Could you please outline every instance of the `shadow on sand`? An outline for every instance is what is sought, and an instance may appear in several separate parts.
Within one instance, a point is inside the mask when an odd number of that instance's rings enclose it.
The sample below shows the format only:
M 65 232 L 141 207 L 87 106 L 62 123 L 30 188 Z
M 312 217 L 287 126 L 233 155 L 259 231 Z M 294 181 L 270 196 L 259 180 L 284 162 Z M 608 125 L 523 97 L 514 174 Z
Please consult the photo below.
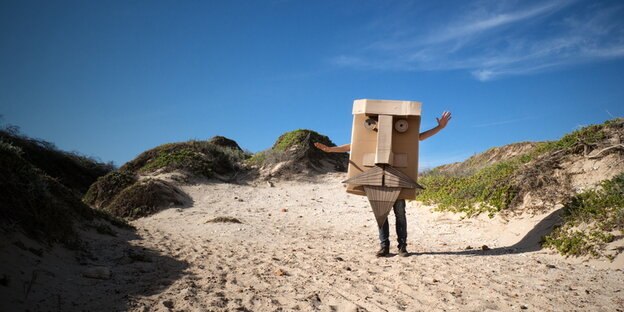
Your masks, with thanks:
M 541 241 L 543 237 L 551 232 L 556 224 L 560 224 L 562 220 L 561 215 L 563 212 L 563 208 L 554 211 L 539 222 L 519 241 L 511 246 L 493 248 L 485 250 L 477 249 L 473 249 L 457 251 L 433 251 L 412 253 L 408 254 L 411 256 L 424 255 L 466 255 L 489 256 L 512 254 L 516 254 L 537 251 L 542 249 L 541 245 Z
M 0 311 L 124 311 L 149 308 L 141 306 L 146 302 L 139 299 L 162 293 L 174 283 L 185 276 L 189 263 L 172 257 L 169 252 L 141 246 L 141 241 L 148 238 L 138 231 L 110 226 L 115 232 L 115 237 L 98 233 L 92 229 L 82 231 L 81 239 L 86 243 L 80 250 L 70 250 L 60 245 L 47 246 L 20 234 L 8 233 L 0 231 L 0 255 L 3 260 L 0 266 L 0 274 L 5 282 L 0 287 Z M 97 273 L 85 275 L 89 271 Z

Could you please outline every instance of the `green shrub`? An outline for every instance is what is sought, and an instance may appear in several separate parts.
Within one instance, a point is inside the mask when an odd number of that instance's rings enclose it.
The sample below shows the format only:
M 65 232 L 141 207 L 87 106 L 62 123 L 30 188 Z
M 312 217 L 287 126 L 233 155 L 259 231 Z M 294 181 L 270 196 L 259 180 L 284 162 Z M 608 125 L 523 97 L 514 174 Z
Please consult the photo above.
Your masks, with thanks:
M 127 223 L 106 213 L 91 209 L 79 199 L 83 193 L 96 178 L 108 172 L 110 167 L 74 153 L 69 153 L 56 150 L 53 144 L 20 136 L 14 131 L 0 130 L 0 221 L 5 225 L 15 226 L 23 231 L 30 237 L 36 240 L 48 243 L 62 243 L 67 247 L 73 246 L 79 239 L 74 227 L 75 223 L 92 223 L 95 219 L 108 221 L 117 226 L 128 227 Z
M 88 204 L 101 209 L 111 203 L 115 196 L 116 196 L 125 188 L 135 183 L 138 180 L 133 172 L 116 170 L 111 172 L 104 176 L 99 178 L 95 183 L 93 183 L 83 198 L 83 201 Z
M 152 172 L 158 169 L 164 168 L 169 170 L 182 169 L 201 176 L 211 177 L 213 173 L 212 170 L 212 163 L 197 152 L 187 149 L 183 149 L 179 150 L 170 151 L 164 150 L 159 151 L 155 158 L 153 159 L 139 170 L 143 172 Z
M 313 132 L 318 135 L 319 134 L 311 130 L 303 129 L 298 129 L 284 134 L 279 137 L 273 145 L 272 149 L 276 150 L 280 150 L 282 151 L 286 149 L 295 145 L 299 146 L 303 145 L 304 140 L 309 133 Z
M 624 174 L 620 174 L 612 179 L 602 182 L 599 188 L 594 190 L 589 190 L 572 197 L 569 202 L 564 205 L 563 224 L 544 238 L 543 246 L 557 249 L 562 255 L 569 255 L 576 256 L 589 254 L 595 257 L 603 255 L 602 247 L 614 239 L 613 231 L 624 235 Z
M 583 144 L 590 145 L 599 142 L 607 137 L 607 133 L 605 131 L 605 127 L 621 127 L 624 123 L 624 119 L 620 118 L 614 118 L 616 119 L 609 120 L 602 124 L 591 125 L 572 132 L 565 135 L 559 140 L 555 141 L 539 142 L 537 147 L 532 156 L 540 155 L 545 153 L 569 149 L 579 144 Z
M 294 160 L 301 157 L 300 153 L 294 152 L 289 152 L 285 150 L 276 150 L 270 149 L 268 150 L 260 152 L 255 154 L 250 158 L 247 161 L 248 164 L 257 165 L 276 164 L 281 162 L 290 160 Z
M 11 149 L 21 156 L 24 160 L 40 170 L 48 176 L 55 179 L 80 197 L 87 191 L 89 187 L 97 178 L 106 174 L 113 169 L 112 163 L 105 164 L 97 161 L 93 158 L 81 155 L 75 152 L 67 152 L 58 150 L 53 144 L 42 140 L 33 139 L 21 135 L 15 130 L 0 129 L 0 145 L 4 146 L 4 150 Z
M 261 151 L 259 152 L 254 154 L 249 158 L 245 161 L 249 164 L 256 165 L 261 165 L 265 162 L 267 157 L 266 152 L 268 151 Z
M 426 188 L 418 195 L 417 199 L 429 204 L 438 203 L 438 210 L 464 213 L 468 217 L 485 212 L 492 216 L 494 213 L 506 208 L 516 195 L 511 187 L 510 178 L 514 172 L 521 163 L 517 160 L 501 162 L 491 166 L 483 168 L 473 175 L 465 177 L 456 177 L 436 175 L 427 175 L 420 177 L 419 182 Z
M 329 164 L 334 167 L 333 170 L 340 171 L 345 171 L 348 160 L 348 154 L 344 153 L 326 153 L 316 148 L 313 144 L 317 142 L 330 146 L 336 145 L 326 136 L 311 130 L 305 129 L 297 129 L 283 134 L 277 139 L 271 149 L 259 152 L 250 157 L 247 161 L 248 164 L 262 166 L 271 166 L 283 162 L 289 162 L 293 167 L 280 174 L 286 176 L 290 173 L 294 173 L 301 172 L 303 169 L 322 170 L 324 165 Z
M 206 141 L 199 141 L 191 140 L 186 142 L 164 144 L 144 152 L 133 160 L 123 165 L 119 170 L 137 173 L 148 173 L 160 170 L 167 172 L 178 170 L 182 170 L 199 176 L 212 177 L 214 173 L 223 174 L 230 173 L 238 169 L 239 163 L 248 158 L 248 154 L 239 149 L 219 145 Z
M 64 242 L 76 235 L 73 226 L 73 220 L 90 220 L 93 216 L 92 211 L 77 198 L 72 191 L 25 160 L 16 150 L 5 145 L 0 145 L 0 220 L 17 224 L 30 236 L 36 239 L 52 242 Z
M 114 216 L 133 219 L 140 217 L 146 216 L 172 204 L 177 205 L 182 205 L 190 201 L 190 197 L 174 186 L 164 181 L 150 179 L 135 183 L 121 191 L 113 200 L 111 204 L 103 208 Z

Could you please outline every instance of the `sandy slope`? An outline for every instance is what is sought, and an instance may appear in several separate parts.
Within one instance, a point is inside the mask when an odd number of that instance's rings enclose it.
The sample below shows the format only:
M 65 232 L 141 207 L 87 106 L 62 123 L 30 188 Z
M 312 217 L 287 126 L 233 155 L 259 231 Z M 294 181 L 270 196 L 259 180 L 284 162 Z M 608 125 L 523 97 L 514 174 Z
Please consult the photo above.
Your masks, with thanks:
M 505 226 L 500 221 L 481 219 L 460 222 L 456 216 L 429 212 L 427 207 L 409 207 L 408 212 L 409 250 L 413 254 L 406 258 L 396 256 L 377 258 L 372 255 L 377 248 L 377 232 L 373 215 L 365 198 L 346 194 L 340 182 L 343 176 L 335 173 L 316 183 L 279 182 L 272 188 L 266 185 L 256 187 L 224 184 L 198 185 L 184 188 L 194 200 L 192 207 L 166 210 L 154 216 L 136 221 L 135 225 L 147 231 L 146 243 L 189 264 L 184 275 L 161 293 L 134 299 L 134 306 L 165 310 L 165 305 L 172 305 L 174 310 L 245 310 L 260 311 L 289 310 L 354 311 L 358 309 L 371 311 L 462 310 L 482 311 L 491 310 L 510 311 L 526 308 L 538 311 L 569 311 L 576 310 L 613 311 L 624 306 L 624 274 L 621 269 L 599 269 L 591 265 L 570 263 L 552 253 L 532 248 L 531 235 L 523 240 L 538 219 L 524 220 Z M 231 216 L 242 220 L 242 224 L 204 223 L 215 216 Z M 482 245 L 488 245 L 492 250 L 480 251 Z M 466 250 L 469 245 L 477 249 Z
M 398 257 L 394 242 L 391 257 L 378 259 L 372 255 L 378 248 L 376 223 L 365 197 L 346 194 L 340 181 L 345 177 L 341 174 L 329 174 L 314 182 L 276 182 L 274 188 L 264 184 L 253 186 L 216 183 L 182 187 L 195 201 L 188 207 L 172 207 L 152 216 L 135 221 L 138 236 L 123 232 L 119 236 L 127 241 L 95 239 L 91 244 L 103 255 L 87 261 L 87 266 L 104 265 L 112 268 L 112 278 L 103 281 L 79 277 L 85 266 L 78 266 L 71 258 L 64 266 L 52 260 L 37 265 L 46 271 L 55 272 L 57 278 L 41 275 L 27 301 L 42 310 L 219 311 L 495 311 L 533 310 L 538 311 L 624 311 L 624 273 L 621 268 L 602 268 L 597 265 L 568 260 L 534 247 L 541 229 L 548 221 L 539 222 L 544 216 L 505 223 L 498 219 L 480 218 L 460 221 L 456 215 L 429 212 L 429 208 L 412 203 L 408 209 L 409 258 Z M 218 215 L 238 218 L 242 223 L 205 223 Z M 146 254 L 151 263 L 128 259 L 129 254 Z M 481 251 L 485 244 L 492 250 Z M 392 229 L 391 239 L 397 239 Z

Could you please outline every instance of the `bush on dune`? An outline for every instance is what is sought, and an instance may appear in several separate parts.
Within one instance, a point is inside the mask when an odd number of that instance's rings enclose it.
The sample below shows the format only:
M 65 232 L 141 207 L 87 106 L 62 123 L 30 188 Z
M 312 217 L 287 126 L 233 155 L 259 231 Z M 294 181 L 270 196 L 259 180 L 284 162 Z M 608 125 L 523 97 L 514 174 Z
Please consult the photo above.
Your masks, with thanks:
M 215 173 L 220 174 L 227 174 L 238 169 L 238 163 L 248 157 L 242 150 L 214 144 L 209 141 L 198 141 L 193 140 L 185 142 L 165 144 L 141 153 L 137 158 L 123 165 L 120 169 L 122 171 L 128 171 L 136 173 L 150 173 L 159 170 L 162 172 L 169 172 L 180 170 L 196 175 L 211 178 Z
M 164 207 L 186 204 L 191 199 L 171 183 L 158 179 L 158 174 L 174 172 L 181 172 L 200 178 L 210 178 L 216 175 L 226 175 L 235 173 L 241 169 L 241 163 L 248 155 L 238 145 L 235 141 L 223 137 L 217 136 L 208 141 L 200 141 L 192 140 L 185 142 L 164 144 L 144 152 L 133 160 L 123 165 L 120 169 L 100 178 L 97 182 L 93 184 L 83 199 L 86 203 L 120 217 L 133 219 L 149 215 Z M 150 176 L 155 174 L 155 178 L 139 182 L 138 176 Z
M 23 159 L 49 176 L 56 179 L 79 196 L 83 195 L 97 178 L 113 170 L 113 166 L 111 163 L 105 164 L 97 161 L 89 157 L 73 152 L 67 152 L 58 150 L 53 144 L 45 141 L 29 138 L 19 134 L 17 130 L 10 127 L 0 130 L 0 141 L 20 149 Z
M 162 208 L 168 207 L 172 205 L 182 205 L 188 203 L 191 199 L 187 195 L 171 184 L 160 180 L 149 179 L 135 183 L 124 189 L 115 197 L 110 204 L 106 206 L 106 210 L 115 216 L 134 219 L 140 217 L 146 216 L 155 212 Z
M 598 189 L 585 191 L 572 197 L 564 206 L 564 224 L 557 228 L 544 238 L 544 246 L 556 249 L 563 255 L 571 255 L 576 256 L 588 254 L 595 257 L 606 256 L 613 259 L 614 254 L 605 254 L 603 246 L 612 241 L 618 236 L 624 235 L 624 174 L 620 174 L 612 179 L 602 182 Z M 623 251 L 619 250 L 615 254 Z
M 311 130 L 305 129 L 298 129 L 281 135 L 275 142 L 271 149 L 259 152 L 255 154 L 247 160 L 248 164 L 264 167 L 270 167 L 283 162 L 289 162 L 296 168 L 291 168 L 295 171 L 303 169 L 311 169 L 318 172 L 324 165 L 329 164 L 332 170 L 341 171 L 346 171 L 346 166 L 348 159 L 348 154 L 344 153 L 326 153 L 316 148 L 313 143 L 317 142 L 322 143 L 328 146 L 336 146 L 328 137 Z
M 96 182 L 92 184 L 85 196 L 83 198 L 84 202 L 97 208 L 102 209 L 110 204 L 112 201 L 121 191 L 135 183 L 137 179 L 134 173 L 127 171 L 121 171 L 117 170 L 111 172 L 106 175 L 99 178 Z
M 5 141 L 0 141 L 0 214 L 3 226 L 8 229 L 20 228 L 28 235 L 38 240 L 45 241 L 51 243 L 60 242 L 72 245 L 77 238 L 74 226 L 75 222 L 84 222 L 91 221 L 96 217 L 105 219 L 118 226 L 125 226 L 124 222 L 107 214 L 93 210 L 83 203 L 79 199 L 73 191 L 29 162 L 26 158 L 26 153 L 19 147 Z

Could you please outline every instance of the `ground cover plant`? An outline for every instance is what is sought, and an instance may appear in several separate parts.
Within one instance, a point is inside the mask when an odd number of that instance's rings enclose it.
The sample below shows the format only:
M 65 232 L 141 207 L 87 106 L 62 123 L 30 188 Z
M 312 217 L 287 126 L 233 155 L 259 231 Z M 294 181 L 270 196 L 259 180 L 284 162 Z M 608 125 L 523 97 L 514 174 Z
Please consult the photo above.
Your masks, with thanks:
M 564 136 L 559 141 L 539 142 L 527 152 L 507 160 L 501 161 L 464 175 L 451 175 L 437 168 L 420 176 L 419 182 L 426 188 L 416 198 L 428 204 L 437 204 L 438 210 L 464 213 L 467 217 L 482 213 L 487 213 L 491 216 L 500 211 L 512 209 L 522 204 L 522 199 L 525 194 L 532 192 L 541 194 L 547 202 L 554 202 L 570 195 L 571 190 L 565 185 L 567 181 L 554 178 L 553 172 L 564 157 L 571 154 L 588 155 L 592 150 L 599 149 L 610 152 L 620 152 L 615 148 L 621 145 L 611 143 L 609 139 L 614 136 L 621 136 L 624 125 L 624 119 L 617 118 L 598 125 L 592 125 L 575 131 Z
M 563 255 L 570 255 L 574 256 L 589 255 L 595 257 L 604 256 L 612 258 L 624 250 L 618 249 L 606 255 L 604 248 L 606 244 L 624 236 L 624 174 L 620 174 L 612 179 L 602 182 L 599 188 L 583 192 L 574 196 L 565 204 L 563 217 L 564 223 L 544 238 L 544 246 L 556 249 Z
M 617 118 L 601 124 L 585 127 L 563 136 L 559 141 L 538 142 L 521 154 L 481 167 L 477 166 L 484 161 L 477 155 L 462 164 L 451 166 L 442 166 L 422 175 L 418 181 L 426 188 L 416 198 L 428 204 L 437 204 L 437 210 L 463 213 L 464 218 L 486 212 L 491 217 L 497 213 L 512 213 L 521 206 L 526 211 L 531 211 L 532 207 L 523 202 L 526 194 L 539 199 L 541 203 L 535 212 L 553 207 L 558 203 L 564 203 L 563 224 L 543 239 L 543 246 L 557 250 L 564 255 L 579 256 L 584 255 L 612 258 L 623 250 L 605 251 L 607 244 L 624 236 L 624 173 L 604 182 L 595 189 L 576 194 L 571 186 L 569 174 L 561 171 L 561 165 L 564 160 L 575 159 L 579 161 L 600 158 L 612 153 L 623 154 L 624 146 L 621 142 L 624 135 L 624 119 Z

